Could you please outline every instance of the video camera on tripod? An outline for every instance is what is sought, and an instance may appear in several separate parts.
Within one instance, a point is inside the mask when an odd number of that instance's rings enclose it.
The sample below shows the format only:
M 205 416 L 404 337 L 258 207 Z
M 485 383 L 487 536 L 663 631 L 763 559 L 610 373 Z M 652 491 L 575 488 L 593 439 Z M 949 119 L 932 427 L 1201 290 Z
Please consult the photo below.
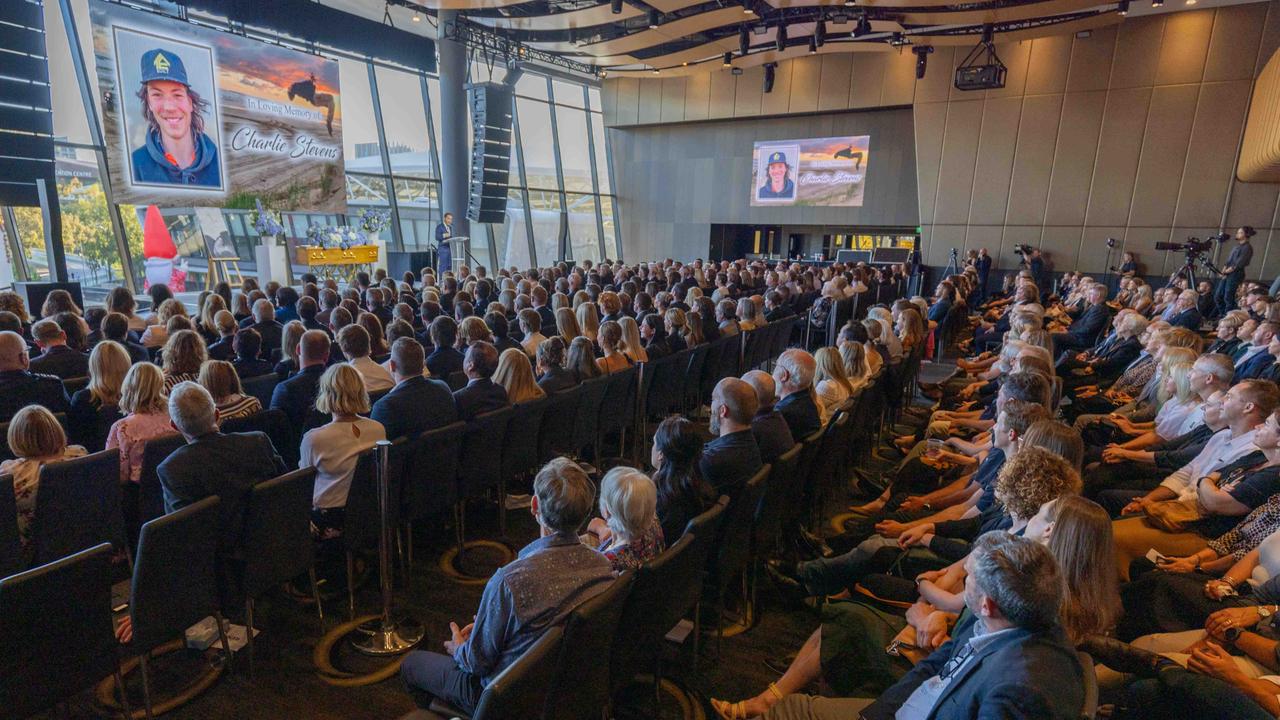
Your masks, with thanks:
M 1165 251 L 1181 251 L 1185 253 L 1185 262 L 1182 268 L 1175 272 L 1174 276 L 1185 275 L 1192 288 L 1196 286 L 1195 266 L 1198 263 L 1214 274 L 1221 275 L 1220 271 L 1204 255 L 1211 250 L 1215 242 L 1220 243 L 1225 242 L 1229 237 L 1225 232 L 1202 239 L 1195 237 L 1188 237 L 1186 241 L 1181 243 L 1163 242 L 1156 242 L 1155 249 Z

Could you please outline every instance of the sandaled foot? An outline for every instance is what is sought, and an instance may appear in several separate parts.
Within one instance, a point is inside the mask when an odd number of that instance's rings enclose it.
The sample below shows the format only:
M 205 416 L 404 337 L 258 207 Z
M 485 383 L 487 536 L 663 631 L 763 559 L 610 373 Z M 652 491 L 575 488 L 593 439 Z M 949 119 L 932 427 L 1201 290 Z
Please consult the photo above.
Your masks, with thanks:
M 782 699 L 783 695 L 774 683 L 770 683 L 766 692 L 747 700 L 733 703 L 712 699 L 710 704 L 722 720 L 747 720 L 764 716 L 774 704 Z

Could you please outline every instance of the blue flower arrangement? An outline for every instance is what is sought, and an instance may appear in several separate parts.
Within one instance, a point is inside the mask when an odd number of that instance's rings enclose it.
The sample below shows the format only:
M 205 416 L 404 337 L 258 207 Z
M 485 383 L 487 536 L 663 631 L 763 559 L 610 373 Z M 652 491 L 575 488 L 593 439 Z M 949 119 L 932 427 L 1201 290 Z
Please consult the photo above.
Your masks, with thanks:
M 380 232 L 388 226 L 390 221 L 390 211 L 377 208 L 366 208 L 358 218 L 358 228 L 368 233 L 376 233 Z
M 255 232 L 260 236 L 267 236 L 276 237 L 284 233 L 285 229 L 282 224 L 278 215 L 266 210 L 259 199 L 255 199 L 255 210 L 252 214 L 252 222 Z
M 368 236 L 360 229 L 344 225 L 340 226 L 327 226 L 313 225 L 308 227 L 306 234 L 309 245 L 325 248 L 338 248 L 346 250 L 353 246 L 368 244 Z

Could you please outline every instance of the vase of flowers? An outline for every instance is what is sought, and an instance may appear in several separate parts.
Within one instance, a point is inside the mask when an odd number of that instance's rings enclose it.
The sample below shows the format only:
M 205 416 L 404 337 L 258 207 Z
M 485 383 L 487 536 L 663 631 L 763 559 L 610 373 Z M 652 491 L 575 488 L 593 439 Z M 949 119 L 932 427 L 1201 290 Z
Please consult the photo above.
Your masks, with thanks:
M 285 231 L 279 215 L 266 209 L 260 199 L 255 199 L 255 209 L 251 215 L 252 226 L 261 239 L 263 245 L 281 245 Z
M 357 218 L 356 228 L 364 233 L 369 241 L 376 243 L 379 239 L 380 234 L 390 223 L 390 211 L 383 209 L 370 207 L 365 209 Z

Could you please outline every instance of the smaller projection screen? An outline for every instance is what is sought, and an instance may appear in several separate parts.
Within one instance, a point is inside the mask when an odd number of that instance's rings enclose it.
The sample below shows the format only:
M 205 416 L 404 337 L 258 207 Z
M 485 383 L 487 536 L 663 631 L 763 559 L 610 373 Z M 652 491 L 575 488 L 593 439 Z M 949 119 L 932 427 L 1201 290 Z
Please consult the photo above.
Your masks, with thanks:
M 863 203 L 865 178 L 869 162 L 869 135 L 755 142 L 752 169 L 751 206 L 861 207 Z

